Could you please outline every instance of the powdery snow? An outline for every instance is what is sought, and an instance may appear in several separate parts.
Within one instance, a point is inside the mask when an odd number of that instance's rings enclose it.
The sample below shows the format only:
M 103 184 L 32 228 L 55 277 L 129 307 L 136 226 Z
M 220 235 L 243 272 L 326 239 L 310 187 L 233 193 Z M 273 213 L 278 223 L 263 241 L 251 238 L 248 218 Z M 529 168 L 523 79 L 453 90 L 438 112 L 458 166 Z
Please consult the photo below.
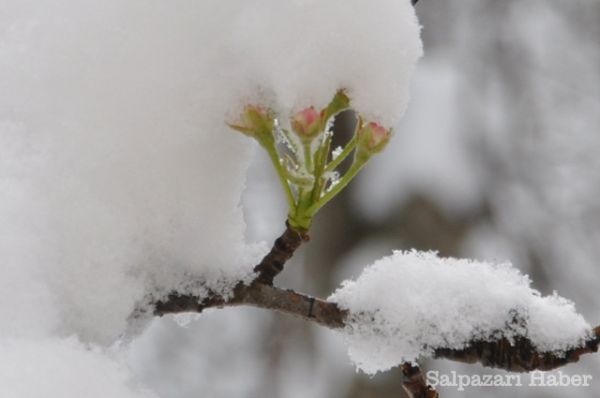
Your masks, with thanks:
M 253 267 L 267 248 L 244 244 L 244 222 L 239 202 L 253 146 L 248 139 L 227 129 L 225 121 L 236 116 L 245 103 L 262 103 L 284 114 L 308 104 L 324 106 L 339 88 L 345 88 L 359 111 L 390 126 L 401 116 L 408 100 L 408 81 L 421 50 L 418 22 L 408 1 L 308 0 L 299 1 L 183 0 L 176 3 L 162 0 L 59 0 L 53 1 L 11 0 L 0 3 L 0 288 L 0 365 L 4 395 L 12 397 L 44 396 L 95 396 L 95 387 L 102 386 L 102 396 L 146 396 L 129 392 L 126 375 L 101 351 L 61 338 L 73 335 L 85 343 L 110 345 L 127 332 L 129 317 L 136 307 L 172 290 L 202 292 L 211 289 L 226 295 L 239 280 L 250 281 Z M 38 385 L 29 382 L 41 376 Z
M 407 106 L 409 83 L 416 62 L 423 52 L 419 36 L 420 28 L 410 1 L 396 0 L 294 0 L 288 1 L 258 0 L 254 1 L 229 1 L 236 5 L 228 21 L 224 21 L 223 31 L 229 32 L 225 49 L 236 63 L 235 70 L 248 80 L 265 89 L 265 94 L 271 97 L 283 113 L 293 109 L 310 105 L 320 108 L 327 104 L 338 89 L 345 88 L 352 99 L 353 106 L 367 117 L 390 127 L 396 123 Z
M 164 1 L 66 1 L 43 3 L 17 1 L 3 4 L 0 20 L 0 199 L 0 262 L 12 279 L 2 278 L 0 308 L 1 319 L 14 312 L 14 302 L 23 303 L 10 334 L 20 336 L 33 319 L 61 334 L 77 333 L 83 340 L 110 343 L 121 335 L 135 306 L 148 295 L 187 289 L 189 280 L 202 279 L 205 286 L 224 293 L 237 281 L 252 278 L 252 263 L 261 256 L 248 255 L 244 246 L 244 224 L 239 202 L 252 149 L 244 138 L 228 131 L 223 116 L 235 97 L 231 89 L 220 96 L 218 88 L 230 86 L 222 79 L 206 82 L 214 73 L 216 52 L 206 60 L 203 54 L 203 34 L 208 34 L 196 14 L 207 15 L 202 2 L 182 1 L 176 8 Z M 55 317 L 47 320 L 48 310 Z
M 509 264 L 492 264 L 467 260 L 438 257 L 434 252 L 396 251 L 393 255 L 380 259 L 366 269 L 356 281 L 347 281 L 329 298 L 351 313 L 349 324 L 344 333 L 349 349 L 349 355 L 358 368 L 369 374 L 387 370 L 404 362 L 430 356 L 435 348 L 442 347 L 461 349 L 467 342 L 479 339 L 487 340 L 502 337 L 527 336 L 539 350 L 560 352 L 580 344 L 590 335 L 590 327 L 576 311 L 573 303 L 557 295 L 543 297 L 530 286 L 531 280 Z
M 225 293 L 239 280 L 250 280 L 252 263 L 260 257 L 261 249 L 246 250 L 243 243 L 244 226 L 239 201 L 251 149 L 248 139 L 228 130 L 224 122 L 235 115 L 245 102 L 264 102 L 285 113 L 305 104 L 325 105 L 339 87 L 347 89 L 359 111 L 390 124 L 401 116 L 408 99 L 408 81 L 421 50 L 418 22 L 408 1 L 380 1 L 377 6 L 367 1 L 201 1 L 184 0 L 176 4 L 155 0 L 85 1 L 65 0 L 47 3 L 21 0 L 5 2 L 0 6 L 0 214 L 0 260 L 12 279 L 2 278 L 2 295 L 0 317 L 13 313 L 12 302 L 24 302 L 33 319 L 47 318 L 46 327 L 64 333 L 76 332 L 85 340 L 110 343 L 124 331 L 128 314 L 148 295 L 190 288 L 189 280 L 202 279 L 204 287 Z M 23 317 L 17 323 L 30 324 Z
M 156 395 L 136 385 L 129 371 L 118 358 L 114 358 L 111 354 L 98 348 L 89 349 L 73 338 L 63 340 L 55 339 L 29 340 L 21 339 L 0 340 L 0 385 L 2 389 L 2 396 L 8 398 L 26 398 L 55 397 L 73 398 L 77 397 L 96 398 L 158 398 Z

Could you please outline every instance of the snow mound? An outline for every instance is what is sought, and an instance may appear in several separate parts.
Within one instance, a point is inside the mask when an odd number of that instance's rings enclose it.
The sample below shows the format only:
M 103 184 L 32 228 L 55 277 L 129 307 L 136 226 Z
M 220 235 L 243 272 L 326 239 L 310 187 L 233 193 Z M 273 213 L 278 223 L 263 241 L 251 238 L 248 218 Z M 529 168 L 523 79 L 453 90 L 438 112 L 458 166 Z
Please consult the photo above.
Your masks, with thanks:
M 98 348 L 88 349 L 74 338 L 64 339 L 25 340 L 21 339 L 0 340 L 0 382 L 4 398 L 17 398 L 61 397 L 68 398 L 83 397 L 92 398 L 158 398 L 156 395 L 137 386 L 131 377 L 128 369 L 116 358 Z
M 245 138 L 228 130 L 224 122 L 246 102 L 266 102 L 286 113 L 305 104 L 325 105 L 339 88 L 346 88 L 360 111 L 390 123 L 401 116 L 408 100 L 408 81 L 421 50 L 418 21 L 408 1 L 387 0 L 376 3 L 355 0 L 237 1 L 179 1 L 176 6 L 160 0 L 96 1 L 63 0 L 44 4 L 23 0 L 4 2 L 0 7 L 0 259 L 6 277 L 1 280 L 0 318 L 15 315 L 14 302 L 23 303 L 20 314 L 8 334 L 29 333 L 32 318 L 38 327 L 66 334 L 77 333 L 83 340 L 109 343 L 120 336 L 134 307 L 147 298 L 175 290 L 216 291 L 226 295 L 235 283 L 252 279 L 252 265 L 262 252 L 244 245 L 244 226 L 239 200 L 252 147 Z M 188 281 L 203 280 L 201 286 Z
M 265 252 L 265 246 L 245 244 L 243 215 L 239 203 L 254 146 L 247 138 L 230 130 L 225 123 L 249 103 L 265 104 L 285 115 L 300 106 L 326 104 L 340 87 L 346 89 L 360 112 L 390 125 L 401 116 L 408 100 L 408 81 L 421 50 L 418 21 L 408 1 L 308 0 L 202 0 L 167 1 L 163 0 L 58 0 L 54 1 L 12 0 L 0 2 L 0 323 L 0 367 L 8 369 L 19 351 L 29 365 L 18 372 L 3 372 L 3 390 L 11 396 L 93 396 L 93 374 L 99 374 L 101 384 L 120 383 L 122 378 L 109 361 L 93 350 L 60 339 L 71 335 L 86 344 L 110 346 L 130 330 L 131 313 L 144 313 L 144 304 L 171 291 L 202 293 L 211 290 L 226 296 L 239 281 L 249 282 L 254 276 L 252 268 Z M 42 394 L 28 383 L 28 370 L 52 385 Z M 73 380 L 92 389 L 80 394 L 71 389 Z M 130 396 L 118 390 L 105 390 L 103 396 Z
M 581 344 L 589 335 L 591 328 L 576 310 L 573 303 L 555 294 L 545 297 L 530 287 L 531 280 L 509 264 L 491 264 L 467 260 L 438 257 L 435 252 L 397 251 L 391 256 L 382 258 L 367 268 L 356 281 L 346 281 L 329 299 L 350 312 L 350 321 L 344 333 L 349 349 L 349 355 L 358 368 L 370 374 L 389 369 L 404 362 L 432 355 L 435 349 L 440 347 L 461 349 L 470 341 L 527 336 L 539 350 L 546 352 L 560 352 Z

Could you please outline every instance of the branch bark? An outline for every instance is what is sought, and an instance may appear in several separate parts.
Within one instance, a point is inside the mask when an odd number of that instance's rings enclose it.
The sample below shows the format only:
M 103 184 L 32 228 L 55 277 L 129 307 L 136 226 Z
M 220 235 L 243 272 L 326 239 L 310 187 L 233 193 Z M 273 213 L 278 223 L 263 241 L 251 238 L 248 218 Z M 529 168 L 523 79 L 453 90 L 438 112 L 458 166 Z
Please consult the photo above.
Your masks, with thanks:
M 600 341 L 600 326 L 593 329 L 593 337 L 581 346 L 568 351 L 562 356 L 554 353 L 538 352 L 530 341 L 523 337 L 517 339 L 512 343 L 506 339 L 501 339 L 497 341 L 476 341 L 469 344 L 466 348 L 459 350 L 440 348 L 435 351 L 436 357 L 466 363 L 481 363 L 484 367 L 498 368 L 513 372 L 528 372 L 536 370 L 546 371 L 555 369 L 579 361 L 580 355 L 597 352 Z
M 290 226 L 289 222 L 286 222 L 286 228 L 284 232 L 275 242 L 271 250 L 253 270 L 258 274 L 257 281 L 263 284 L 272 285 L 275 277 L 283 270 L 284 265 L 293 255 L 302 243 L 309 241 L 309 237 L 308 232 L 296 229 Z
M 332 329 L 344 328 L 347 312 L 341 309 L 334 303 L 290 290 L 286 290 L 256 281 L 248 286 L 240 284 L 234 289 L 233 297 L 227 300 L 217 295 L 211 296 L 203 300 L 196 296 L 172 294 L 166 300 L 157 302 L 154 311 L 156 316 L 186 312 L 201 312 L 207 308 L 219 308 L 245 305 L 272 310 L 292 315 Z

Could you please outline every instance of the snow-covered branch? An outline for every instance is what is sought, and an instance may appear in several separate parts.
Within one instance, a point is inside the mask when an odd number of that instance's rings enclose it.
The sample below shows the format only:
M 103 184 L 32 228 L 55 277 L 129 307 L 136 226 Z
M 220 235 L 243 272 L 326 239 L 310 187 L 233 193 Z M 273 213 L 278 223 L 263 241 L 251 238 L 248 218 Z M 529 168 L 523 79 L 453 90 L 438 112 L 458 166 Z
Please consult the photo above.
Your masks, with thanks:
M 154 313 L 158 316 L 188 312 L 200 312 L 209 308 L 220 308 L 245 305 L 286 313 L 332 329 L 339 329 L 347 327 L 348 311 L 340 308 L 336 303 L 317 298 L 288 289 L 284 289 L 256 282 L 249 286 L 237 285 L 233 298 L 226 300 L 220 296 L 211 296 L 205 299 L 191 295 L 171 295 L 165 300 L 156 303 Z M 432 357 L 467 363 L 480 363 L 484 366 L 503 369 L 508 371 L 519 372 L 538 370 L 550 370 L 578 361 L 581 355 L 597 352 L 600 341 L 600 327 L 595 327 L 592 336 L 579 346 L 560 353 L 538 351 L 530 340 L 524 336 L 511 341 L 505 338 L 497 340 L 469 342 L 463 349 L 436 348 Z
M 402 364 L 407 374 L 413 377 L 412 386 L 418 385 L 418 372 L 410 367 L 409 363 L 427 356 L 468 363 L 480 363 L 484 366 L 519 372 L 554 369 L 579 360 L 581 355 L 597 351 L 600 340 L 600 326 L 592 330 L 574 310 L 571 303 L 557 296 L 543 297 L 529 287 L 529 280 L 507 264 L 496 266 L 471 261 L 439 258 L 433 253 L 399 252 L 370 266 L 357 281 L 347 282 L 327 301 L 291 290 L 282 289 L 272 285 L 272 277 L 267 284 L 261 278 L 262 273 L 250 284 L 238 283 L 231 297 L 224 297 L 215 292 L 204 296 L 174 293 L 155 303 L 154 314 L 158 316 L 186 312 L 201 312 L 205 309 L 247 305 L 293 315 L 343 333 L 350 344 L 350 353 L 359 368 L 371 373 Z M 283 235 L 277 239 L 271 251 L 255 269 L 267 269 L 275 260 L 278 272 L 306 237 L 293 231 L 288 225 Z M 377 287 L 380 291 L 375 294 L 372 290 Z

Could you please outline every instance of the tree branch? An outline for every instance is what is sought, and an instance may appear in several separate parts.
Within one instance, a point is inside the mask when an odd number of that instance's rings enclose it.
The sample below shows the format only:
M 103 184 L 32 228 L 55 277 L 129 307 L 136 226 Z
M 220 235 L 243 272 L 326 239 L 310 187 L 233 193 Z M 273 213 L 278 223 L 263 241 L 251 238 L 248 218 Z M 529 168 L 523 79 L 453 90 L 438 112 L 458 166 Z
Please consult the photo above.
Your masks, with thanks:
M 569 350 L 562 356 L 551 353 L 537 351 L 529 339 L 522 337 L 518 338 L 512 343 L 504 338 L 497 341 L 476 341 L 469 344 L 465 349 L 455 350 L 440 348 L 435 351 L 435 357 L 466 363 L 481 363 L 484 367 L 498 368 L 513 372 L 529 372 L 535 370 L 548 371 L 579 361 L 580 355 L 597 352 L 600 341 L 600 326 L 593 330 L 593 337 L 580 347 Z
M 275 277 L 283 270 L 284 264 L 288 261 L 303 242 L 309 241 L 309 234 L 305 231 L 296 229 L 290 226 L 289 222 L 286 222 L 286 228 L 284 232 L 275 242 L 271 250 L 253 270 L 258 273 L 257 281 L 267 285 L 272 285 Z
M 338 307 L 336 303 L 330 302 L 290 290 L 285 290 L 257 281 L 248 286 L 240 284 L 234 289 L 233 297 L 227 300 L 215 294 L 204 299 L 191 295 L 182 295 L 172 294 L 166 299 L 155 304 L 154 314 L 158 316 L 175 313 L 190 312 L 201 312 L 207 308 L 224 307 L 246 305 L 273 310 L 296 316 L 332 329 L 345 327 L 348 312 Z M 440 348 L 435 350 L 433 357 L 466 363 L 480 363 L 484 366 L 498 368 L 513 372 L 527 372 L 535 370 L 551 370 L 578 361 L 582 355 L 597 352 L 600 341 L 600 327 L 593 329 L 593 336 L 581 346 L 567 351 L 564 355 L 548 352 L 538 352 L 531 341 L 523 336 L 512 343 L 506 339 L 494 341 L 473 341 L 464 348 L 459 350 Z M 420 388 L 423 393 L 423 387 L 420 383 L 414 369 L 408 369 L 408 388 Z M 415 397 L 435 397 L 435 395 L 415 395 Z
M 207 308 L 219 308 L 246 305 L 266 309 L 274 310 L 299 317 L 305 320 L 311 321 L 326 327 L 333 329 L 341 328 L 345 326 L 346 311 L 340 309 L 336 304 L 290 290 L 285 290 L 256 281 L 249 286 L 239 284 L 234 290 L 233 297 L 227 300 L 217 295 L 202 300 L 197 296 L 172 294 L 165 301 L 160 301 L 155 304 L 154 314 L 158 316 L 186 312 L 201 312 Z

